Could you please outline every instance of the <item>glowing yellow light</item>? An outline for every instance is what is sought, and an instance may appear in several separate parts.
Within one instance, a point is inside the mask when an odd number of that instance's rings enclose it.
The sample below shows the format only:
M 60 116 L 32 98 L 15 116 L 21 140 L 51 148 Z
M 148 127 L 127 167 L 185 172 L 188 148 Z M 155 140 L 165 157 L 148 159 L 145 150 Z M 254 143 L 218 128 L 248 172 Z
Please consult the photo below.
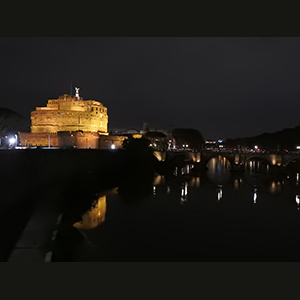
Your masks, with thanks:
M 200 177 L 196 177 L 196 187 L 200 187 Z
M 238 179 L 235 179 L 234 182 L 234 188 L 237 189 L 239 188 L 239 183 Z
M 153 185 L 160 185 L 162 182 L 162 178 L 164 178 L 160 175 L 157 175 L 154 180 Z
M 85 230 L 92 229 L 98 226 L 102 223 L 103 223 L 105 219 L 106 209 L 106 195 L 99 197 L 97 201 L 96 200 L 92 208 L 84 214 L 82 216 L 82 221 L 74 223 L 73 226 L 78 229 L 83 229 Z
M 276 190 L 276 184 L 274 180 L 271 184 L 271 189 L 270 190 L 273 194 Z
M 132 137 L 134 138 L 138 138 L 136 139 L 141 138 L 142 138 L 142 134 L 133 134 Z

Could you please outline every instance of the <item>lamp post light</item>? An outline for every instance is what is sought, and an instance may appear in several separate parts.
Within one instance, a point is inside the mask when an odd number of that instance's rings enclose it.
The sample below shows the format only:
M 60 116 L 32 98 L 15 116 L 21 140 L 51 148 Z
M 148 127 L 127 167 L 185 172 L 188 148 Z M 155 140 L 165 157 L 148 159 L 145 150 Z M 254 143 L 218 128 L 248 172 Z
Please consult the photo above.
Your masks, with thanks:
M 9 140 L 9 148 L 12 148 L 17 146 L 17 135 L 14 135 L 14 137 L 10 137 Z

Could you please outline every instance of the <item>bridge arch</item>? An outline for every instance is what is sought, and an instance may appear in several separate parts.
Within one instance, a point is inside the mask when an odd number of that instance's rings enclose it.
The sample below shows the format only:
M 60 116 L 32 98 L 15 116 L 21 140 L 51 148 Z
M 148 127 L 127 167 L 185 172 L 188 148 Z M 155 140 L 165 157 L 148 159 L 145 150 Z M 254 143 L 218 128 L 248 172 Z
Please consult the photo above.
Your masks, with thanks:
M 189 152 L 175 152 L 171 153 L 167 153 L 165 160 L 172 164 L 182 164 L 190 162 L 193 162 L 193 158 L 191 156 Z
M 273 165 L 275 164 L 273 160 L 268 156 L 252 155 L 254 156 L 247 157 L 244 162 L 244 164 L 245 166 L 247 162 L 255 160 L 258 161 L 256 160 L 266 161 L 269 165 Z
M 214 153 L 210 155 L 208 155 L 205 157 L 203 157 L 203 164 L 206 168 L 208 164 L 213 158 L 225 158 L 228 162 L 231 168 L 234 164 L 234 161 L 230 155 L 223 154 L 219 153 Z
M 251 155 L 250 156 L 246 158 L 243 164 L 244 169 L 246 172 L 246 170 L 258 172 L 268 172 L 270 169 L 270 167 L 276 166 L 277 162 L 277 160 L 269 156 Z
M 268 169 L 272 167 L 272 170 L 279 170 L 278 167 L 285 167 L 289 165 L 292 161 L 297 160 L 299 161 L 299 172 L 300 170 L 300 153 L 264 153 L 234 152 L 230 151 L 226 152 L 214 152 L 205 150 L 197 151 L 184 150 L 186 151 L 167 150 L 169 151 L 156 151 L 155 155 L 159 161 L 165 161 L 171 165 L 192 163 L 198 168 L 202 168 L 206 169 L 209 162 L 212 158 L 222 157 L 227 159 L 232 170 L 242 170 L 248 166 L 247 162 L 254 161 L 261 161 L 266 164 Z
M 296 156 L 292 157 L 286 160 L 283 165 L 284 167 L 288 167 L 288 165 L 294 161 L 298 161 L 300 164 L 300 157 L 299 156 Z
M 162 161 L 162 162 L 166 160 L 166 152 L 156 151 L 153 152 L 153 153 L 155 157 L 158 161 Z

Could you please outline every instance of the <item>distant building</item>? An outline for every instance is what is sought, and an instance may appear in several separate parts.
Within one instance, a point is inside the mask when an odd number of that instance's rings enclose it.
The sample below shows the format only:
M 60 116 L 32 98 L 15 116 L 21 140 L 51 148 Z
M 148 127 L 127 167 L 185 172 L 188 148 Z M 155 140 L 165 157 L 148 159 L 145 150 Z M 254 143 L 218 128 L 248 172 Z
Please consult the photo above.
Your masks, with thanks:
M 217 139 L 219 140 L 205 140 L 204 149 L 212 151 L 217 150 L 215 151 L 219 150 L 222 150 L 224 148 L 225 150 L 224 145 L 224 143 L 222 139 Z
M 207 150 L 211 150 L 219 148 L 218 147 L 218 145 L 216 140 L 205 140 L 204 148 Z
M 21 146 L 63 147 L 72 146 L 80 148 L 99 148 L 99 139 L 101 135 L 108 135 L 107 129 L 108 119 L 107 108 L 100 102 L 93 100 L 83 100 L 79 95 L 79 88 L 75 88 L 76 92 L 75 96 L 65 94 L 56 99 L 49 99 L 46 107 L 37 107 L 31 114 L 31 133 L 19 132 Z
M 168 149 L 168 141 L 167 137 L 164 133 L 156 131 L 149 131 L 145 133 L 144 136 L 146 138 L 150 141 L 150 146 L 154 149 L 159 151 L 163 151 Z
M 122 148 L 123 141 L 128 138 L 125 136 L 112 135 L 104 136 L 104 135 L 99 137 L 99 148 L 102 149 L 115 149 Z
M 198 130 L 191 128 L 174 128 L 170 126 L 166 129 L 160 129 L 155 127 L 151 127 L 146 123 L 144 123 L 141 129 L 136 128 L 122 129 L 116 129 L 111 131 L 112 134 L 125 135 L 141 134 L 141 135 L 149 140 L 152 147 L 156 150 L 176 149 L 179 150 L 198 150 L 203 148 L 205 142 L 202 135 Z

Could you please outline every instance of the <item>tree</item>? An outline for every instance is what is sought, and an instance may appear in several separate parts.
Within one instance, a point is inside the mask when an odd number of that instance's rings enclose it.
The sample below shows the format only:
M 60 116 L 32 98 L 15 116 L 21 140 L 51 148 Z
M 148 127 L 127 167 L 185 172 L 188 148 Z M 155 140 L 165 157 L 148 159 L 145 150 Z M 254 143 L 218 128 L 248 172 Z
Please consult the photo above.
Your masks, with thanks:
M 141 194 L 145 195 L 152 192 L 152 184 L 157 164 L 157 159 L 154 154 L 153 150 L 148 139 L 144 137 L 138 138 L 133 138 L 131 136 L 124 140 L 122 145 L 124 158 L 124 172 L 122 177 L 119 183 L 119 192 L 122 197 L 125 201 L 131 202 L 135 200 L 139 200 Z
M 0 138 L 1 138 L 10 133 L 15 133 L 21 129 L 22 129 L 25 124 L 25 120 L 24 119 L 21 115 L 14 111 L 7 108 L 2 107 L 1 109 L 0 107 Z
M 198 130 L 190 128 L 177 128 L 173 130 L 172 134 L 174 139 L 175 139 L 176 145 L 178 147 L 183 147 L 183 145 L 188 145 L 188 148 L 193 149 L 201 149 L 205 141 L 202 135 Z
M 128 153 L 132 154 L 133 155 L 137 155 L 138 157 L 145 156 L 145 157 L 153 155 L 153 149 L 148 145 L 150 144 L 149 140 L 143 137 L 141 138 L 134 138 L 130 136 L 131 137 L 129 137 L 123 141 L 122 148 L 128 151 Z
M 143 137 L 141 138 L 136 138 L 130 137 L 123 141 L 122 147 L 125 151 L 125 155 L 127 164 L 129 168 L 128 169 L 129 172 L 140 172 L 149 170 L 153 171 L 153 168 L 155 168 L 157 161 L 157 159 L 154 154 L 154 150 L 148 145 L 150 144 L 149 140 Z

